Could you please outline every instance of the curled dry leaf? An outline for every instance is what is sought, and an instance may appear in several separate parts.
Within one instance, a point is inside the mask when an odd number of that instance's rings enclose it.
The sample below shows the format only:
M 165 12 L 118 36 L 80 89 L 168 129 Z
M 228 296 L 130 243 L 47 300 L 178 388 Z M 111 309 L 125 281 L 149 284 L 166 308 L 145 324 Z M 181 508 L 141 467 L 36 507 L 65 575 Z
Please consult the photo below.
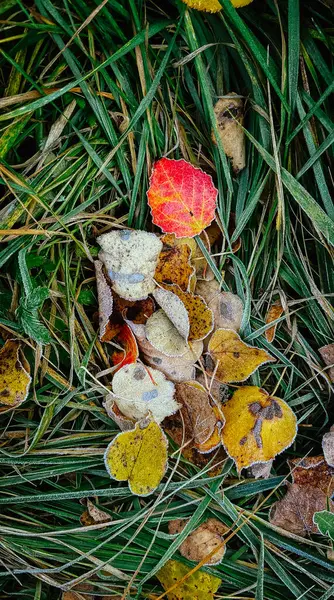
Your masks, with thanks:
M 221 141 L 226 155 L 231 159 L 234 172 L 237 173 L 244 168 L 246 164 L 245 149 L 245 135 L 242 127 L 244 119 L 243 101 L 232 91 L 227 97 L 219 99 L 214 108 L 217 125 Z M 217 142 L 213 131 L 212 138 L 215 143 Z
M 120 319 L 128 320 L 136 324 L 145 324 L 148 318 L 154 313 L 155 309 L 155 305 L 153 299 L 149 297 L 143 300 L 133 301 L 126 300 L 122 298 L 114 293 L 114 311 L 119 314 Z
M 267 314 L 266 319 L 266 324 L 269 324 L 279 318 L 280 318 L 284 311 L 284 310 L 280 302 L 275 302 L 270 308 Z M 265 335 L 268 342 L 272 343 L 274 340 L 276 332 L 277 326 L 277 322 L 276 324 L 266 330 Z
M 88 526 L 101 523 L 110 522 L 112 519 L 110 515 L 104 511 L 98 508 L 94 503 L 87 499 L 86 504 L 86 510 L 81 514 L 80 521 L 83 526 Z
M 329 466 L 334 467 L 334 426 L 332 426 L 329 432 L 325 434 L 324 435 L 322 439 L 322 447 L 324 455 L 326 461 Z
M 113 312 L 113 296 L 109 285 L 103 271 L 103 263 L 98 260 L 94 262 L 96 276 L 97 292 L 98 296 L 99 316 L 99 337 L 101 341 L 106 333 L 106 329 L 108 325 L 111 316 Z
M 334 343 L 324 346 L 319 349 L 319 352 L 324 362 L 325 362 L 326 366 L 330 366 L 330 368 L 325 371 L 328 375 L 331 381 L 334 382 Z
M 160 240 L 156 235 L 142 231 L 119 230 L 98 236 L 97 241 L 103 250 L 99 254 L 99 258 L 105 266 L 114 291 L 121 297 L 132 301 L 145 299 L 155 288 L 154 276 L 158 260 L 159 255 L 162 249 L 162 244 Z
M 103 405 L 108 415 L 118 426 L 122 431 L 127 431 L 133 429 L 135 425 L 135 420 L 125 416 L 120 410 L 117 405 L 112 394 L 108 394 L 104 400 Z
M 156 576 L 159 580 L 164 589 L 168 600 L 213 600 L 214 596 L 221 584 L 221 579 L 214 576 L 199 569 L 187 577 L 192 568 L 174 560 L 169 560 L 158 572 Z
M 334 469 L 325 462 L 324 457 L 321 455 L 302 459 L 295 459 L 288 461 L 290 468 L 293 469 L 292 473 L 293 483 L 288 485 L 288 491 L 284 497 L 273 505 L 270 514 L 270 522 L 274 525 L 300 536 L 304 536 L 308 533 L 320 533 L 313 519 L 315 513 L 329 508 L 330 512 L 334 512 L 334 503 L 331 498 L 334 491 Z
M 200 562 L 206 558 L 210 553 L 217 549 L 217 551 L 209 558 L 205 564 L 210 565 L 216 565 L 220 563 L 224 556 L 226 549 L 223 539 L 223 536 L 229 529 L 220 521 L 214 518 L 209 518 L 191 533 L 186 538 L 179 548 L 181 555 L 191 561 Z M 174 534 L 181 533 L 187 523 L 187 519 L 177 519 L 168 523 L 169 534 Z
M 248 345 L 242 341 L 240 337 L 235 331 L 224 329 L 219 329 L 215 331 L 210 340 L 208 348 L 210 355 L 216 364 L 215 369 L 215 376 L 220 382 L 227 383 L 240 382 L 244 381 L 260 366 L 266 363 L 275 361 L 275 359 L 264 350 Z
M 165 245 L 159 256 L 158 264 L 155 273 L 155 280 L 160 284 L 175 284 L 185 291 L 189 289 L 190 280 L 193 275 L 195 270 L 193 266 L 191 266 L 190 259 L 192 252 L 188 244 L 172 245 Z
M 246 386 L 238 389 L 229 401 L 222 406 L 225 419 L 225 423 L 222 433 L 222 441 L 227 452 L 236 463 L 238 471 L 259 462 L 266 462 L 272 459 L 292 444 L 297 432 L 297 423 L 296 416 L 288 405 L 282 400 L 276 397 L 272 397 L 264 390 L 255 386 Z
M 139 353 L 137 344 L 136 339 L 130 327 L 124 322 L 120 327 L 120 331 L 116 334 L 115 341 L 122 346 L 123 349 L 114 349 L 111 355 L 111 361 L 113 365 L 117 367 L 117 370 L 123 367 L 128 364 L 135 363 L 139 356 Z
M 154 419 L 159 423 L 166 417 L 177 411 L 179 407 L 177 403 L 174 399 L 174 384 L 166 379 L 163 373 L 154 369 L 145 366 L 137 362 L 122 367 L 113 377 L 112 386 L 115 401 L 118 407 L 124 415 L 132 419 L 141 419 L 151 413 Z
M 214 220 L 218 191 L 213 184 L 212 177 L 182 159 L 174 160 L 163 158 L 155 163 L 151 177 L 149 189 L 147 193 L 149 205 L 151 209 L 153 222 L 165 232 L 174 234 L 177 238 L 192 237 L 199 234 Z
M 210 403 L 208 395 L 204 387 L 197 382 L 189 382 L 185 383 L 180 383 L 175 385 L 176 400 L 182 407 L 185 412 L 194 445 L 198 446 L 207 441 L 213 434 L 217 421 L 215 413 Z
M 164 433 L 156 422 L 152 421 L 150 422 L 141 422 L 136 424 L 135 429 L 119 433 L 110 444 L 105 453 L 105 461 L 106 467 L 111 477 L 119 481 L 128 481 L 129 487 L 133 494 L 141 496 L 146 496 L 152 493 L 156 489 L 163 477 L 167 467 L 168 455 L 167 451 L 168 443 Z
M 215 280 L 210 281 L 198 281 L 195 292 L 202 296 L 213 313 L 214 317 L 214 329 L 229 329 L 237 332 L 240 328 L 243 314 L 243 304 L 241 299 L 236 295 L 230 292 L 222 292 L 219 283 Z
M 202 297 L 188 292 L 183 292 L 177 285 L 164 285 L 164 288 L 157 288 L 154 293 L 154 297 L 159 305 L 161 306 L 182 336 L 190 341 L 202 340 L 213 330 L 213 314 Z M 187 314 L 187 322 L 184 317 L 184 313 L 182 313 L 182 320 L 180 310 L 177 314 L 176 307 L 177 306 L 176 297 L 180 301 Z M 188 336 L 185 335 L 188 328 Z
M 186 5 L 192 8 L 202 11 L 213 12 L 211 13 L 222 11 L 222 6 L 218 0 L 182 0 Z M 254 0 L 230 0 L 235 8 L 239 8 L 249 4 Z
M 161 308 L 151 316 L 146 323 L 145 332 L 146 337 L 153 347 L 160 352 L 169 357 L 179 357 L 185 355 L 189 348 L 186 340 L 182 336 L 163 310 Z
M 19 341 L 8 339 L 0 351 L 0 412 L 6 411 L 12 408 L 16 408 L 26 400 L 29 391 L 31 380 L 29 364 L 24 355 Z

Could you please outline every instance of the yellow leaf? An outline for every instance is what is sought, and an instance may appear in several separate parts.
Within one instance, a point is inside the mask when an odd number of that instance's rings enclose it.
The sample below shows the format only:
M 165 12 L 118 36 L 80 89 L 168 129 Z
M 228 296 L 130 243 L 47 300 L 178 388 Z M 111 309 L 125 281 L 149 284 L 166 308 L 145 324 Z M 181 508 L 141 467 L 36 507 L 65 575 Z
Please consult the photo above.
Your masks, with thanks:
M 5 344 L 0 351 L 0 411 L 6 410 L 6 407 L 18 407 L 27 397 L 31 381 L 29 364 L 26 360 L 21 349 L 20 341 L 7 340 Z
M 297 423 L 296 416 L 288 405 L 282 400 L 276 397 L 272 397 L 264 390 L 255 386 L 245 386 L 237 390 L 229 401 L 223 405 L 223 411 L 225 418 L 225 425 L 222 431 L 222 440 L 226 451 L 234 460 L 239 471 L 256 463 L 269 461 L 292 444 L 297 432 Z
M 190 247 L 186 244 L 179 244 L 181 245 L 165 246 L 164 247 L 159 256 L 158 262 L 154 277 L 158 283 L 177 284 L 183 291 L 188 291 L 190 280 L 195 270 L 190 263 L 190 258 L 192 253 Z
M 167 467 L 168 453 L 167 455 L 168 442 L 163 432 L 157 423 L 153 421 L 148 423 L 138 422 L 133 430 L 119 433 L 110 444 L 105 453 L 105 461 L 106 467 L 111 477 L 119 481 L 128 481 L 129 487 L 132 493 L 141 496 L 146 496 L 152 493 L 159 484 L 165 473 Z
M 284 311 L 283 308 L 279 302 L 274 304 L 270 307 L 266 317 L 266 324 L 269 324 L 277 319 L 282 315 Z M 275 337 L 277 325 L 277 322 L 276 324 L 269 328 L 265 331 L 265 335 L 268 342 L 272 343 Z
M 221 584 L 221 579 L 207 573 L 201 570 L 196 571 L 187 577 L 188 574 L 192 569 L 180 562 L 173 560 L 169 560 L 156 575 L 163 587 L 166 591 L 168 600 L 213 600 L 215 593 Z M 178 582 L 184 578 L 184 581 Z
M 264 350 L 245 344 L 240 337 L 235 331 L 224 329 L 218 329 L 211 337 L 208 348 L 210 354 L 216 363 L 215 378 L 224 383 L 240 382 L 244 381 L 261 365 L 267 362 L 275 361 L 275 359 Z
M 218 12 L 223 9 L 219 1 L 220 0 L 183 0 L 184 3 L 191 8 L 194 8 L 201 11 L 205 11 L 215 13 L 213 12 Z M 231 0 L 232 4 L 235 8 L 239 8 L 249 4 L 254 0 Z

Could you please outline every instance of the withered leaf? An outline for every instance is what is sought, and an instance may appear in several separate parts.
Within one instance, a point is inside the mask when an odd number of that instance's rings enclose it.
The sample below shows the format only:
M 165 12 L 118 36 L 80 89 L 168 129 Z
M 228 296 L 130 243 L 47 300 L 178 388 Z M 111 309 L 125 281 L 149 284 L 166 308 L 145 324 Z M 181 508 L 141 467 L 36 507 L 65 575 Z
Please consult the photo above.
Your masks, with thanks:
M 219 99 L 214 108 L 219 133 L 225 154 L 231 159 L 234 172 L 237 173 L 244 168 L 246 164 L 245 147 L 245 135 L 242 128 L 244 119 L 243 102 L 241 98 L 236 93 L 232 92 L 225 97 Z M 212 138 L 216 144 L 216 139 L 213 132 Z
M 324 361 L 326 365 L 331 367 L 325 371 L 328 375 L 331 381 L 334 382 L 334 343 L 324 346 L 319 349 L 319 352 Z
M 181 555 L 191 561 L 200 562 L 204 560 L 214 549 L 218 549 L 206 562 L 207 565 L 215 565 L 220 563 L 224 556 L 226 549 L 223 539 L 223 535 L 228 531 L 228 527 L 216 518 L 209 518 L 192 532 L 188 536 L 183 542 L 179 548 Z M 169 522 L 168 527 L 170 534 L 176 534 L 182 532 L 187 523 L 187 519 L 178 519 Z
M 98 295 L 99 315 L 99 337 L 101 341 L 106 333 L 106 329 L 110 318 L 113 312 L 113 297 L 111 289 L 104 274 L 103 267 L 103 263 L 98 260 L 94 262 L 96 277 L 97 291 Z

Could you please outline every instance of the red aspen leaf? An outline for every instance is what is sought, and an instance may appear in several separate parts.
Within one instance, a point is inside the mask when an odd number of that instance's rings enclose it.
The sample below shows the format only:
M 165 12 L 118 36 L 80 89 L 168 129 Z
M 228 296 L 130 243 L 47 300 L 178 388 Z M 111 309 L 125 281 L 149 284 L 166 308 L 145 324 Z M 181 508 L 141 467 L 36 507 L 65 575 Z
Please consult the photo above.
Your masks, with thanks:
M 222 431 L 222 440 L 226 451 L 235 462 L 239 472 L 244 468 L 249 467 L 258 462 L 266 462 L 272 459 L 292 444 L 297 432 L 297 423 L 296 416 L 286 402 L 276 397 L 272 397 L 264 390 L 255 386 L 245 386 L 238 389 L 231 398 L 222 408 L 225 419 L 225 424 Z
M 266 324 L 269 324 L 277 319 L 283 314 L 284 310 L 280 302 L 276 302 L 278 303 L 275 303 L 270 307 L 266 317 Z M 268 342 L 272 343 L 274 340 L 276 332 L 277 324 L 276 322 L 276 324 L 269 328 L 265 331 L 265 335 Z
M 119 369 L 126 365 L 133 363 L 138 359 L 139 353 L 137 344 L 136 339 L 131 329 L 128 325 L 124 323 L 121 327 L 120 331 L 116 334 L 116 340 L 123 348 L 123 350 L 119 350 L 115 349 L 111 355 L 111 363 Z
M 260 366 L 267 362 L 272 362 L 276 360 L 264 350 L 245 344 L 236 332 L 228 329 L 218 329 L 211 337 L 208 348 L 210 355 L 216 363 L 215 376 L 220 382 L 227 383 L 240 382 L 244 381 Z
M 177 238 L 192 237 L 201 233 L 214 219 L 218 192 L 213 183 L 211 176 L 182 159 L 174 160 L 163 158 L 155 163 L 150 182 L 150 187 L 147 193 L 148 201 L 152 214 L 153 223 L 160 227 L 165 233 L 174 233 Z

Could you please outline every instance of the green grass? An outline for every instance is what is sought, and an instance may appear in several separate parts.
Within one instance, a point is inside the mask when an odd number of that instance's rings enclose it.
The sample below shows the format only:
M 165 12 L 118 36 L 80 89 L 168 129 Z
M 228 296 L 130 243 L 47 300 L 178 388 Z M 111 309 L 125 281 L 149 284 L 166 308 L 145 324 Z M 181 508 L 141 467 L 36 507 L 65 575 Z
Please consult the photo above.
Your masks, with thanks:
M 34 379 L 29 398 L 19 409 L 2 416 L 0 467 L 0 598 L 34 600 L 59 599 L 68 584 L 92 583 L 96 600 L 107 595 L 139 599 L 159 596 L 163 591 L 154 573 L 174 554 L 181 542 L 167 535 L 167 522 L 173 516 L 191 517 L 190 530 L 205 516 L 217 516 L 235 531 L 222 564 L 208 570 L 224 580 L 217 598 L 327 600 L 334 591 L 333 563 L 326 559 L 327 537 L 292 538 L 268 525 L 269 506 L 285 492 L 277 487 L 288 473 L 287 457 L 319 453 L 322 434 L 330 427 L 330 389 L 317 348 L 333 341 L 333 210 L 330 162 L 333 158 L 333 0 L 259 0 L 237 12 L 227 0 L 221 0 L 223 12 L 213 15 L 190 11 L 178 0 L 90 0 L 36 0 L 35 5 L 14 0 L 0 2 L 1 35 L 0 166 L 1 171 L 0 322 L 3 331 L 24 340 Z M 93 262 L 97 252 L 96 233 L 107 231 L 116 223 L 152 230 L 146 196 L 152 161 L 166 153 L 170 157 L 185 158 L 212 174 L 219 189 L 219 215 L 226 237 L 217 277 L 224 271 L 226 288 L 238 293 L 245 302 L 243 338 L 269 350 L 278 362 L 263 367 L 251 380 L 286 400 L 295 411 L 301 426 L 294 446 L 276 459 L 270 480 L 239 479 L 229 460 L 220 476 L 214 479 L 182 459 L 172 458 L 166 478 L 155 495 L 140 500 L 129 493 L 127 486 L 108 479 L 102 453 L 118 429 L 102 408 L 104 390 L 111 380 L 94 377 L 108 366 L 108 348 L 97 341 L 95 314 L 97 307 Z M 216 98 L 232 90 L 246 100 L 247 167 L 235 177 L 221 147 L 211 143 Z M 79 499 L 95 496 L 114 522 L 107 527 L 82 529 L 79 519 L 84 508 Z M 288 308 L 289 318 L 281 317 L 275 342 L 269 345 L 264 336 L 267 307 L 279 296 Z M 233 256 L 229 248 L 240 235 L 241 249 Z

